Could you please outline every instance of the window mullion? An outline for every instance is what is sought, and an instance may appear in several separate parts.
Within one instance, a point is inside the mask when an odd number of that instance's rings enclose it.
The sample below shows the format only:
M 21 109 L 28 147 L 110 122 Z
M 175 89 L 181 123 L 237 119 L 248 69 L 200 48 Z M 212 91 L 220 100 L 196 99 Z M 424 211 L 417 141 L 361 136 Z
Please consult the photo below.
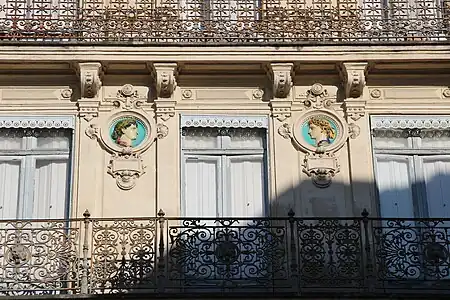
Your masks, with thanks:
M 421 157 L 417 155 L 413 155 L 413 171 L 414 175 L 413 188 L 413 192 L 417 214 L 417 217 L 427 217 L 428 213 L 427 212 L 427 205 L 426 192 L 425 177 L 423 165 Z
M 21 203 L 19 212 L 19 218 L 30 218 L 34 217 L 33 214 L 34 187 L 35 163 L 37 159 L 33 156 L 27 156 L 24 159 L 23 177 L 21 173 L 21 184 L 22 192 Z

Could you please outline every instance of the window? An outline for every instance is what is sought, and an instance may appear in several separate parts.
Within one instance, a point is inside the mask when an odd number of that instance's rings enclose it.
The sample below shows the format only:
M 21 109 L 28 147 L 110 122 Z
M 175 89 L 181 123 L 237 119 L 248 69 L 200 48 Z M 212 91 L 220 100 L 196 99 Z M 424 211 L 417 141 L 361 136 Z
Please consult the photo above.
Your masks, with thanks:
M 388 218 L 374 223 L 373 230 L 375 241 L 375 253 L 378 278 L 388 283 L 393 280 L 397 282 L 397 287 L 409 288 L 408 280 L 419 280 L 423 283 L 428 280 L 449 279 L 448 262 L 449 249 L 447 239 L 450 222 L 443 220 L 429 221 L 421 218 L 450 218 L 450 149 L 450 117 L 425 117 L 413 116 L 397 117 L 393 116 L 385 117 L 372 117 L 375 176 L 378 190 L 381 218 Z M 398 286 L 399 280 L 403 280 L 404 286 Z
M 0 215 L 1 219 L 32 218 L 63 218 L 67 216 L 68 206 L 70 159 L 71 129 L 64 129 L 0 128 Z
M 183 128 L 182 137 L 182 197 L 182 215 L 192 217 L 262 217 L 266 214 L 267 180 L 265 129 L 259 128 Z
M 450 195 L 450 130 L 434 129 L 393 129 L 388 130 L 373 130 L 373 141 L 376 179 L 380 204 L 380 212 L 382 217 L 399 217 L 404 218 L 423 217 L 450 218 L 450 198 L 446 195 Z

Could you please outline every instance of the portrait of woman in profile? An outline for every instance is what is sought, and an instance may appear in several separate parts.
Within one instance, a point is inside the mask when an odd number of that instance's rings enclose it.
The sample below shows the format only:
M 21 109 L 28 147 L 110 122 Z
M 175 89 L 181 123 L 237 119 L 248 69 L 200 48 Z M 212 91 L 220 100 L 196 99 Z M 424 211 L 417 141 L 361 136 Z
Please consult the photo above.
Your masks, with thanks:
M 126 147 L 132 147 L 132 142 L 137 139 L 138 134 L 137 123 L 136 119 L 132 118 L 126 118 L 117 122 L 113 130 L 111 137 L 115 143 L 121 146 Z
M 335 129 L 333 129 L 329 121 L 319 118 L 311 118 L 308 122 L 309 128 L 308 133 L 312 140 L 314 139 L 317 147 L 325 147 L 331 144 L 335 138 L 336 134 Z

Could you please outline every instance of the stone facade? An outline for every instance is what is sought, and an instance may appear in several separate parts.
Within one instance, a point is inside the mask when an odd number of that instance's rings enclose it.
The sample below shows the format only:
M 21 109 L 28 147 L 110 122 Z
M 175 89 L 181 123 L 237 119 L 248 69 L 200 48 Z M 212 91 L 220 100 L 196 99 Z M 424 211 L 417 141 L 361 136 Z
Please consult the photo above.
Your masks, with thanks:
M 180 154 L 181 116 L 205 116 L 208 122 L 219 122 L 221 117 L 236 118 L 245 122 L 246 118 L 262 117 L 267 119 L 267 165 L 268 215 L 285 216 L 291 207 L 298 216 L 320 217 L 358 216 L 365 207 L 373 215 L 379 214 L 375 189 L 371 142 L 370 119 L 372 115 L 450 115 L 448 79 L 450 62 L 449 46 L 348 46 L 263 47 L 183 48 L 171 46 L 164 50 L 154 47 L 96 47 L 5 46 L 0 49 L 0 119 L 28 117 L 74 117 L 70 193 L 70 217 L 80 217 L 87 208 L 93 217 L 122 217 L 155 216 L 161 208 L 169 216 L 181 216 L 182 187 Z M 326 116 L 335 122 L 338 135 L 331 146 L 321 149 L 305 144 L 298 131 L 307 118 L 318 115 Z M 111 126 L 128 117 L 138 119 L 146 135 L 137 147 L 119 147 L 110 140 Z

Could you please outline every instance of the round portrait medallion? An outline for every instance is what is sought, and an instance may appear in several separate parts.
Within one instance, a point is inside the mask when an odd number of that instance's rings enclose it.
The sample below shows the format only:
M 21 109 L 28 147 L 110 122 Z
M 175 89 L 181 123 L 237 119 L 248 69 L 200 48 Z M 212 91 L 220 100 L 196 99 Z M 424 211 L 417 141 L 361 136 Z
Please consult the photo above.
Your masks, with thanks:
M 109 131 L 109 135 L 112 142 L 116 145 L 122 147 L 128 147 L 135 148 L 140 146 L 144 142 L 148 135 L 148 129 L 142 120 L 134 116 L 124 116 L 114 120 L 111 124 Z
M 312 146 L 317 147 L 321 146 L 325 147 L 329 146 L 334 143 L 339 133 L 339 130 L 336 122 L 329 117 L 324 115 L 320 115 L 316 116 L 312 116 L 306 119 L 301 125 L 301 129 L 302 136 L 306 143 Z
M 298 145 L 305 150 L 312 151 L 318 149 L 330 150 L 338 148 L 343 144 L 345 136 L 345 125 L 339 118 L 328 112 L 324 111 L 316 112 L 307 114 L 301 117 L 294 125 L 293 132 L 294 138 Z

